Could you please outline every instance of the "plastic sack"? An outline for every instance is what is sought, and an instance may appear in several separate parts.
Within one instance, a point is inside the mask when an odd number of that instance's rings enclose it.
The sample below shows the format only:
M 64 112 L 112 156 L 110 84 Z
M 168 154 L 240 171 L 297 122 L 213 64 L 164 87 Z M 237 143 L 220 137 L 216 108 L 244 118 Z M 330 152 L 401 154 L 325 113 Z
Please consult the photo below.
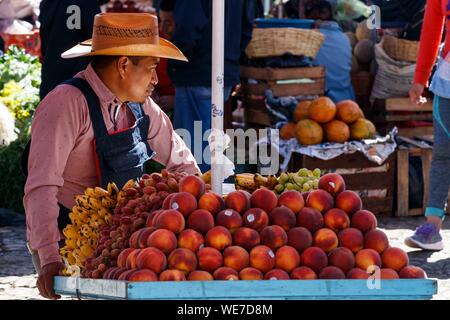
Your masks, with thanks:
M 374 83 L 372 88 L 371 99 L 376 99 L 374 98 L 383 99 L 399 96 L 408 96 L 408 92 L 411 86 L 415 72 L 416 64 L 408 62 L 396 60 L 389 57 L 383 48 L 383 43 L 375 44 L 375 58 L 378 65 L 378 69 L 375 78 Z
M 368 17 L 372 14 L 372 9 L 361 1 L 357 0 L 337 0 L 335 7 L 334 18 L 338 21 L 350 21 L 357 18 L 362 17 L 360 16 Z

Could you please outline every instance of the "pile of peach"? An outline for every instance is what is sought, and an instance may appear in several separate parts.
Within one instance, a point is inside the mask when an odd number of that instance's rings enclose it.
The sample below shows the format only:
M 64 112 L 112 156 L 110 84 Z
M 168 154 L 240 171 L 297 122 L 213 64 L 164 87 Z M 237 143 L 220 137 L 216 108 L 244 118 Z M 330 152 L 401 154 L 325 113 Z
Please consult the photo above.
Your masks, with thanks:
M 168 194 L 162 204 L 162 208 L 148 214 L 145 225 L 133 232 L 129 238 L 129 247 L 122 250 L 110 268 L 102 267 L 101 278 L 131 281 L 233 280 L 340 279 L 367 279 L 371 272 L 377 272 L 381 279 L 424 278 L 425 274 L 421 268 L 410 266 L 407 254 L 399 248 L 391 247 L 386 235 L 377 228 L 377 220 L 374 214 L 362 208 L 361 198 L 354 191 L 345 191 L 345 183 L 342 177 L 336 174 L 326 174 L 319 181 L 319 189 L 303 194 L 294 190 L 286 191 L 279 196 L 267 189 L 258 189 L 252 194 L 242 191 L 234 191 L 224 198 L 212 192 L 206 192 L 206 186 L 200 178 L 193 176 L 182 177 L 179 183 L 179 192 Z M 373 266 L 379 267 L 368 272 Z

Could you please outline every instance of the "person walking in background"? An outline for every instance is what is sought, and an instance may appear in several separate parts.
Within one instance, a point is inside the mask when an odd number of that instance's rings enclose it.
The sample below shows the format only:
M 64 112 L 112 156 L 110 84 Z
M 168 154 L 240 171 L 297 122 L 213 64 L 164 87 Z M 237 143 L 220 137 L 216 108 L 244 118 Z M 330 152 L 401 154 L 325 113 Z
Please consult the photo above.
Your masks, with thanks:
M 167 70 L 167 59 L 161 58 L 156 70 L 159 80 L 152 97 L 156 103 L 160 106 L 163 111 L 171 115 L 175 102 L 175 89 L 169 77 Z M 175 0 L 161 0 L 159 8 L 159 24 L 160 36 L 171 41 L 175 30 L 175 22 L 173 10 L 174 10 Z
M 40 11 L 39 20 L 41 24 L 40 28 L 42 59 L 42 80 L 40 90 L 40 96 L 41 100 L 52 90 L 59 84 L 70 78 L 80 71 L 85 69 L 89 63 L 89 59 L 85 58 L 81 58 L 70 60 L 61 59 L 61 54 L 73 46 L 87 39 L 92 35 L 92 31 L 94 16 L 101 11 L 99 6 L 109 1 L 105 0 L 43 0 L 40 4 Z M 79 7 L 80 17 L 73 16 L 77 14 L 76 7 Z M 79 28 L 76 24 L 78 18 L 80 22 Z M 75 11 L 69 10 L 72 5 Z M 73 22 L 73 30 L 72 26 L 69 22 Z
M 354 100 L 355 96 L 351 81 L 352 55 L 352 50 L 350 42 L 348 38 L 343 32 L 336 21 L 333 21 L 332 8 L 331 4 L 325 0 L 312 3 L 306 7 L 305 12 L 307 18 L 316 20 L 316 27 L 318 27 L 321 33 L 325 35 L 325 39 L 316 57 L 313 62 L 314 65 L 320 66 L 324 66 L 326 71 L 326 89 L 325 94 L 336 103 L 346 99 Z
M 414 82 L 409 92 L 411 101 L 420 105 L 427 101 L 422 96 L 424 89 L 428 84 L 428 80 L 437 57 L 444 27 L 446 32 L 444 49 L 431 83 L 430 90 L 434 93 L 433 108 L 434 143 L 430 176 L 430 194 L 425 213 L 427 221 L 416 229 L 413 235 L 405 239 L 405 244 L 411 247 L 420 248 L 427 250 L 442 250 L 444 246 L 440 232 L 445 214 L 444 207 L 448 194 L 450 183 L 450 76 L 450 34 L 450 19 L 448 15 L 450 0 L 428 0 L 426 5 L 424 21 L 421 36 Z
M 178 63 L 174 61 L 169 61 L 169 75 L 175 87 L 174 129 L 188 129 L 192 140 L 191 149 L 196 157 L 202 172 L 210 170 L 210 154 L 208 149 L 203 157 L 203 151 L 208 147 L 208 142 L 202 139 L 205 132 L 211 128 L 211 71 L 212 58 L 211 54 L 212 46 L 212 0 L 176 0 L 174 8 L 175 23 L 176 27 L 172 39 L 174 44 L 187 56 L 189 63 Z M 227 99 L 230 94 L 232 86 L 240 83 L 240 67 L 239 60 L 251 38 L 253 23 L 256 11 L 256 0 L 226 0 L 225 5 L 225 31 L 224 98 Z M 201 121 L 202 129 L 202 137 L 194 137 L 194 121 Z M 200 150 L 202 159 L 197 158 Z

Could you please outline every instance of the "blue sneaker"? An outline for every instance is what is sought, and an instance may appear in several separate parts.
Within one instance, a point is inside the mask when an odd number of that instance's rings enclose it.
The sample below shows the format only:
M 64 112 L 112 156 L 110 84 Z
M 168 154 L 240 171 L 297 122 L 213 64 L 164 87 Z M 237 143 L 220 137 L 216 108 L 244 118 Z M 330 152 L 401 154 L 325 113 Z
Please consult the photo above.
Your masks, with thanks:
M 427 222 L 416 229 L 413 235 L 405 239 L 405 245 L 415 248 L 420 248 L 426 250 L 438 251 L 443 250 L 443 243 L 442 238 L 439 232 L 439 228 L 434 224 Z

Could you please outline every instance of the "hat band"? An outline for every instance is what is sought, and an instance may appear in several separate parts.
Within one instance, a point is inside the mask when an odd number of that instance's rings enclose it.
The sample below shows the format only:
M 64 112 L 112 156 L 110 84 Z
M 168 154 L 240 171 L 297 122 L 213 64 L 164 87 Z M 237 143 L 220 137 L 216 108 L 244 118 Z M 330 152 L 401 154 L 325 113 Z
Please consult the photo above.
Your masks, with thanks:
M 151 28 L 139 29 L 128 29 L 116 28 L 102 25 L 94 26 L 94 35 L 107 36 L 122 38 L 154 38 L 158 36 L 158 32 Z

